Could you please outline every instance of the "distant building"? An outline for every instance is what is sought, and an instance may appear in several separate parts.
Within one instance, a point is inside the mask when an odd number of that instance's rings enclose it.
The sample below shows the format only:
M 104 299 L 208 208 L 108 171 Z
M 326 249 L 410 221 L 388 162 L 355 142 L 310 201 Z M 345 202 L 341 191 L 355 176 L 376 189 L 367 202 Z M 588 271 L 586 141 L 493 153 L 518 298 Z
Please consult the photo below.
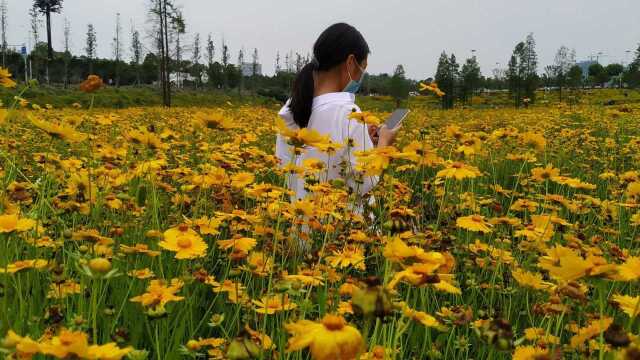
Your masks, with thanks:
M 258 63 L 255 64 L 251 63 L 242 63 L 241 66 L 241 71 L 243 76 L 250 76 L 254 75 L 254 64 L 255 66 L 255 75 L 262 75 L 262 65 Z
M 583 79 L 587 79 L 589 75 L 588 72 L 590 66 L 597 63 L 596 61 L 590 60 L 584 60 L 586 61 L 581 61 L 576 63 L 576 65 L 580 67 L 582 71 L 582 75 Z

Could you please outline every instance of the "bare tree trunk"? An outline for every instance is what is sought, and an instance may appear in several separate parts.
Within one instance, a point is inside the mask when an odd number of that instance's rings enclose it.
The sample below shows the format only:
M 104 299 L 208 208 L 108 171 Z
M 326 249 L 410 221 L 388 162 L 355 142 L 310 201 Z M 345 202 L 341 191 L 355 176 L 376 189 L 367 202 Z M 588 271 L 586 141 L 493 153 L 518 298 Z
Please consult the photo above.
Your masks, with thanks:
M 169 51 L 168 28 L 168 22 L 167 5 L 166 0 L 162 0 L 163 4 L 164 29 L 164 39 L 165 59 L 164 57 L 165 65 L 165 82 L 167 97 L 166 101 L 165 106 L 170 107 L 171 105 L 171 87 L 170 80 L 169 57 Z
M 158 0 L 158 14 L 160 22 L 159 36 L 160 54 L 160 84 L 162 93 L 163 101 L 163 105 L 166 106 L 167 102 L 166 82 L 166 78 L 165 74 L 167 70 L 165 66 L 165 50 L 164 31 L 164 27 L 163 4 L 162 6 L 164 0 Z
M 51 6 L 47 5 L 46 10 L 46 22 L 47 30 L 48 50 L 48 59 L 49 61 L 53 59 L 52 41 L 51 28 L 51 14 L 50 7 Z
M 563 88 L 562 84 L 559 84 L 559 102 L 562 102 L 562 92 Z

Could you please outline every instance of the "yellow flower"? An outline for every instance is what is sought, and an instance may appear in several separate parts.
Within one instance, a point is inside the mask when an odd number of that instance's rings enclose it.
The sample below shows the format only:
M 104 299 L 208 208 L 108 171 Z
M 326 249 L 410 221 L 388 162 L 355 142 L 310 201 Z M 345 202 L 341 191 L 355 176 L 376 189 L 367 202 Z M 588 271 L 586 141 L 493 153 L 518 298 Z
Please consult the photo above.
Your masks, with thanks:
M 518 199 L 511 205 L 510 210 L 517 211 L 524 211 L 535 212 L 537 209 L 539 205 L 537 202 L 525 199 Z
M 7 233 L 15 231 L 22 232 L 29 230 L 36 225 L 36 221 L 26 218 L 20 218 L 16 212 L 12 214 L 8 214 L 0 215 L 0 233 Z
M 475 178 L 482 175 L 480 171 L 475 167 L 458 162 L 448 162 L 445 169 L 438 171 L 435 177 L 442 178 L 453 179 L 458 180 L 462 180 L 466 178 Z
M 35 269 L 40 270 L 44 268 L 48 265 L 48 260 L 42 259 L 36 259 L 34 260 L 25 260 L 17 261 L 11 264 L 9 264 L 5 267 L 0 267 L 0 274 L 5 272 L 12 274 L 26 269 L 30 269 L 34 268 Z
M 58 335 L 40 344 L 40 352 L 45 355 L 50 355 L 62 359 L 74 356 L 81 358 L 88 358 L 88 353 L 89 347 L 87 335 L 83 332 L 79 331 L 71 331 L 63 328 Z
M 527 272 L 527 271 L 520 269 L 515 269 L 512 273 L 513 278 L 517 281 L 519 285 L 532 288 L 538 290 L 543 290 L 549 287 L 550 284 L 543 281 L 542 275 L 538 273 Z
M 128 276 L 134 277 L 138 279 L 146 279 L 151 278 L 155 276 L 154 272 L 152 271 L 148 268 L 143 268 L 145 269 L 132 270 L 128 272 Z
M 304 145 L 316 147 L 322 147 L 331 143 L 329 136 L 320 134 L 317 130 L 305 128 L 296 130 L 288 128 L 283 119 L 279 118 L 276 121 L 276 130 L 279 134 L 288 139 L 289 144 L 297 148 L 303 147 Z
M 395 262 L 400 262 L 404 259 L 414 257 L 422 250 L 414 246 L 408 246 L 401 238 L 396 236 L 392 239 L 386 243 L 383 252 L 383 256 L 389 260 Z
M 144 254 L 150 257 L 155 257 L 160 255 L 161 253 L 160 251 L 150 250 L 148 246 L 149 245 L 143 244 L 138 243 L 133 246 L 129 246 L 121 244 L 120 249 L 126 254 Z
M 28 336 L 24 337 L 20 336 L 10 329 L 0 345 L 2 347 L 10 350 L 14 350 L 17 359 L 30 359 L 34 356 L 40 352 L 40 348 L 39 344 Z
M 588 275 L 594 265 L 590 260 L 586 260 L 569 248 L 561 246 L 557 246 L 547 250 L 547 255 L 540 258 L 538 264 L 539 267 L 548 271 L 551 277 L 563 281 L 568 282 L 577 280 Z
M 17 85 L 15 81 L 11 79 L 11 74 L 7 68 L 0 67 L 0 86 L 7 88 L 13 88 Z
M 199 112 L 194 115 L 194 119 L 196 123 L 206 128 L 211 129 L 217 129 L 221 130 L 230 129 L 234 127 L 233 121 L 231 118 L 225 117 L 222 111 L 216 111 L 208 113 Z
M 419 84 L 420 88 L 419 91 L 427 91 L 434 92 L 437 96 L 441 97 L 445 95 L 445 93 L 439 89 L 437 83 L 433 82 L 429 84 L 423 83 L 422 82 Z
M 267 255 L 262 252 L 256 251 L 250 254 L 247 259 L 247 265 L 242 267 L 242 269 L 250 272 L 258 276 L 266 276 L 272 271 L 273 265 L 273 260 Z
M 489 233 L 493 231 L 491 229 L 493 225 L 485 220 L 484 216 L 478 215 L 470 215 L 472 216 L 459 217 L 456 221 L 456 225 L 461 228 L 471 231 L 476 232 Z
M 543 348 L 535 346 L 517 346 L 513 354 L 512 360 L 529 360 L 544 359 L 549 357 L 549 351 Z
M 547 333 L 547 331 L 543 328 L 527 328 L 524 332 L 524 338 L 531 341 L 535 341 L 538 344 L 550 345 L 549 344 L 555 345 L 560 344 L 560 339 L 556 336 Z
M 175 259 L 191 259 L 205 256 L 208 246 L 200 236 L 193 230 L 184 224 L 167 230 L 164 234 L 164 240 L 157 244 L 164 249 L 171 251 L 176 252 Z
M 337 250 L 333 251 L 333 255 L 327 257 L 326 259 L 332 267 L 337 268 L 344 268 L 352 266 L 360 270 L 365 270 L 364 255 L 363 250 L 357 246 L 349 245 L 341 250 Z
M 636 197 L 640 196 L 640 182 L 638 181 L 633 182 L 628 184 L 626 192 L 629 197 Z
M 87 93 L 90 93 L 100 89 L 104 84 L 102 79 L 99 76 L 95 75 L 89 75 L 86 80 L 81 83 L 80 86 L 80 90 Z
M 599 335 L 608 329 L 613 322 L 613 318 L 604 317 L 604 318 L 592 320 L 586 327 L 578 329 L 577 334 L 571 337 L 570 342 L 570 346 L 575 349 L 580 346 L 586 341 Z
M 613 301 L 618 304 L 618 305 L 629 317 L 634 318 L 640 313 L 640 296 L 631 297 L 633 296 L 615 294 L 613 297 Z
M 289 300 L 288 294 L 276 294 L 271 296 L 264 296 L 259 300 L 251 300 L 256 307 L 255 311 L 259 313 L 264 314 L 270 315 L 280 311 L 285 311 L 294 309 L 298 306 Z
M 406 317 L 410 318 L 415 321 L 420 323 L 426 327 L 432 327 L 437 328 L 443 325 L 434 317 L 424 312 L 412 309 L 405 304 L 403 304 L 402 312 Z
M 560 175 L 560 169 L 554 168 L 552 164 L 547 164 L 545 168 L 539 167 L 533 168 L 531 171 L 533 180 L 538 182 L 542 182 L 546 180 Z
M 543 151 L 546 145 L 546 141 L 543 134 L 541 134 L 529 131 L 521 134 L 521 139 L 525 145 L 529 145 L 532 146 L 538 150 Z
M 253 173 L 245 172 L 241 172 L 231 176 L 231 185 L 235 188 L 240 189 L 245 187 L 249 185 L 254 182 L 255 178 L 254 174 Z
M 87 135 L 79 132 L 72 128 L 61 124 L 57 124 L 38 119 L 30 115 L 29 114 L 29 119 L 33 125 L 42 130 L 54 138 L 58 138 L 72 143 L 84 141 L 87 137 Z
M 144 128 L 140 128 L 139 130 L 133 129 L 129 130 L 125 135 L 128 141 L 146 146 L 151 149 L 166 149 L 168 146 L 162 142 L 162 141 L 155 133 L 151 132 Z M 156 163 L 152 163 L 151 167 Z M 148 171 L 147 168 L 143 170 Z M 140 172 L 142 169 L 137 170 Z
M 286 330 L 293 335 L 288 342 L 288 351 L 296 351 L 308 347 L 313 360 L 354 360 L 362 350 L 363 346 L 363 340 L 359 331 L 354 327 L 347 324 L 343 317 L 332 315 L 326 315 L 319 323 L 307 320 L 299 320 L 298 322 L 285 325 Z
M 257 243 L 256 239 L 244 237 L 239 237 L 241 238 L 237 238 L 226 240 L 218 240 L 217 242 L 218 246 L 224 250 L 232 249 L 235 251 L 246 254 L 250 251 L 255 247 Z
M 225 292 L 228 294 L 229 300 L 233 303 L 237 303 L 244 295 L 244 291 L 245 287 L 240 283 L 234 282 L 231 280 L 225 280 L 221 283 L 217 282 L 212 279 L 206 281 L 207 284 L 212 286 L 213 292 L 218 293 Z
M 67 280 L 59 284 L 55 283 L 51 283 L 49 291 L 46 298 L 61 299 L 66 298 L 67 296 L 76 294 L 80 294 L 81 290 L 80 284 L 72 280 Z
M 635 256 L 631 256 L 622 264 L 618 266 L 618 272 L 620 280 L 625 281 L 632 281 L 636 280 L 640 278 L 640 257 Z
M 183 300 L 184 297 L 175 295 L 177 292 L 181 290 L 183 286 L 183 282 L 178 279 L 172 279 L 170 285 L 166 286 L 165 282 L 161 280 L 152 280 L 147 288 L 147 292 L 143 294 L 130 299 L 131 302 L 137 302 L 146 307 L 161 307 L 170 302 L 175 302 Z
M 355 120 L 363 124 L 379 126 L 382 122 L 377 116 L 375 116 L 369 112 L 357 112 L 353 111 L 349 116 L 348 118 L 351 120 Z
M 109 343 L 102 345 L 93 345 L 89 346 L 87 353 L 87 359 L 92 360 L 120 360 L 132 351 L 134 351 L 132 347 L 119 348 L 116 343 Z

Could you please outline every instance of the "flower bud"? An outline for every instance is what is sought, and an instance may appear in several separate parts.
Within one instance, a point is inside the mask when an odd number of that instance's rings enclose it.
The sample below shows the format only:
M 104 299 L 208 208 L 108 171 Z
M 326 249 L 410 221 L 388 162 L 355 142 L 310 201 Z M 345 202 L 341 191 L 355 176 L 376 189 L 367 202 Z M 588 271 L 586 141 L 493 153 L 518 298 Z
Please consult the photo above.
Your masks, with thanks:
M 97 273 L 104 274 L 108 272 L 112 269 L 112 265 L 110 261 L 104 258 L 95 258 L 90 260 L 88 265 L 91 270 L 92 271 Z

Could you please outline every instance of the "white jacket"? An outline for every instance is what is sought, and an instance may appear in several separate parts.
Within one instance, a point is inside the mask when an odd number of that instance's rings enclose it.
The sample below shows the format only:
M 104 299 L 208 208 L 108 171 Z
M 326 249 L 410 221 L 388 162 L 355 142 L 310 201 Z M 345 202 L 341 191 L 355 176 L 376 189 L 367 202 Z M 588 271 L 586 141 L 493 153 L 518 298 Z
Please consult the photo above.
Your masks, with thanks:
M 356 162 L 355 151 L 372 149 L 374 146 L 368 133 L 366 125 L 348 118 L 353 110 L 360 112 L 359 108 L 355 103 L 355 95 L 347 92 L 325 93 L 314 98 L 311 115 L 307 128 L 316 130 L 323 135 L 329 135 L 332 141 L 344 145 L 336 154 L 330 157 L 325 153 L 319 151 L 313 147 L 306 148 L 304 153 L 295 159 L 295 165 L 301 166 L 304 160 L 315 158 L 324 162 L 328 171 L 321 171 L 320 180 L 324 182 L 335 179 L 343 179 L 350 188 L 362 195 L 368 193 L 378 182 L 378 177 L 366 176 L 362 177 L 363 184 L 354 180 L 361 177 L 355 170 Z M 280 165 L 284 167 L 292 162 L 292 147 L 288 145 L 285 138 L 278 133 L 276 143 L 276 155 L 281 161 Z M 295 194 L 295 199 L 303 199 L 307 193 L 304 187 L 304 177 L 291 174 L 288 178 L 288 185 Z M 290 129 L 300 129 L 295 122 L 287 101 L 284 107 L 280 110 L 279 115 Z M 339 164 L 344 161 L 350 165 L 346 174 L 340 174 L 341 168 Z M 353 146 L 349 147 L 345 145 L 350 137 L 353 141 Z

